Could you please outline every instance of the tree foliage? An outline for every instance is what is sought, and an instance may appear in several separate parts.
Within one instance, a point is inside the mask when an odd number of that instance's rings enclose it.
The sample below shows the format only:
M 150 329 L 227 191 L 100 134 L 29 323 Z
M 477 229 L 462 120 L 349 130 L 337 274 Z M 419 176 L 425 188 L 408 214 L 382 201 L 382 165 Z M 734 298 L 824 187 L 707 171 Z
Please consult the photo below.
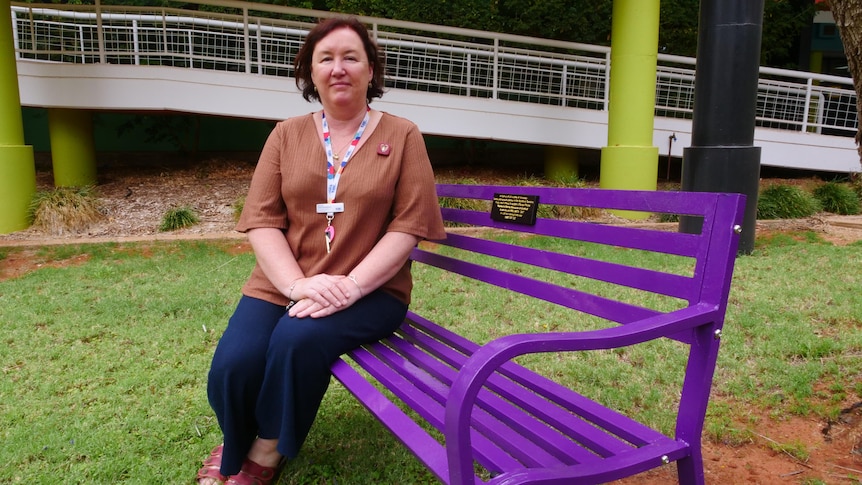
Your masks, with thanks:
M 761 65 L 784 68 L 796 68 L 799 63 L 799 48 L 803 33 L 812 21 L 816 10 L 812 0 L 766 0 L 764 4 L 761 53 Z M 690 0 L 661 0 L 659 40 L 660 44 L 660 52 L 691 57 L 695 57 L 698 37 L 699 11 L 699 2 Z
M 598 45 L 610 45 L 613 0 L 417 0 L 413 2 L 398 0 L 326 0 L 327 9 L 341 12 L 436 24 Z M 811 0 L 766 0 L 764 10 L 762 64 L 776 67 L 791 67 L 797 65 L 799 41 L 804 30 L 811 23 L 815 10 Z M 699 15 L 699 0 L 660 0 L 659 52 L 692 57 L 696 55 Z
M 698 34 L 699 2 L 688 0 L 662 0 L 660 4 L 659 52 L 664 53 L 692 57 L 696 56 Z
M 400 0 L 326 0 L 327 9 L 340 12 L 488 31 L 592 44 L 609 45 L 611 20 L 612 0 L 426 0 L 407 2 Z
M 613 0 L 416 0 L 410 3 L 399 0 L 325 0 L 327 10 L 435 24 L 591 44 L 610 45 Z M 815 11 L 813 0 L 766 0 L 764 10 L 761 64 L 776 67 L 793 67 L 798 65 L 801 35 L 812 21 Z M 699 0 L 660 0 L 659 52 L 692 57 L 696 55 L 699 15 Z
M 545 1 L 529 0 L 499 0 L 497 3 L 500 29 L 508 33 L 590 44 L 610 45 L 611 17 L 613 4 L 612 0 L 549 0 Z
M 802 39 L 802 34 L 812 23 L 816 10 L 813 0 L 766 0 L 764 7 L 761 60 L 761 65 L 783 68 L 796 68 L 799 63 L 799 44 Z
M 417 22 L 590 44 L 610 45 L 613 0 L 415 0 L 411 1 L 397 0 L 254 0 L 258 3 L 263 3 Z M 798 65 L 800 40 L 805 29 L 810 25 L 816 10 L 813 0 L 765 0 L 761 60 L 762 65 L 775 67 L 792 68 Z M 660 19 L 658 52 L 693 57 L 696 53 L 698 37 L 699 0 L 660 0 Z M 174 0 L 101 0 L 106 4 L 119 4 L 145 6 L 173 6 L 192 9 L 218 9 L 222 7 L 206 7 Z M 46 0 L 53 3 L 92 3 L 96 0 Z M 831 3 L 860 5 L 859 0 L 831 0 Z

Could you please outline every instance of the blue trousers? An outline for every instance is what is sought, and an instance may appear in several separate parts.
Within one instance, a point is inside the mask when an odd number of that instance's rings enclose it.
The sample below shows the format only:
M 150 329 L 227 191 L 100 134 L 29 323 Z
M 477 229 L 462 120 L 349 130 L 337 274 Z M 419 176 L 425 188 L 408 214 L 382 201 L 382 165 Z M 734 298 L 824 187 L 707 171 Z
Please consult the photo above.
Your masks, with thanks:
M 289 459 L 296 456 L 310 429 L 331 378 L 330 367 L 339 356 L 364 344 L 382 339 L 396 330 L 406 316 L 407 306 L 389 294 L 379 290 L 357 301 L 351 307 L 324 318 L 295 318 L 288 315 L 284 307 L 246 296 L 242 297 L 215 351 L 208 379 L 208 397 L 224 436 L 224 446 L 221 473 L 226 476 L 237 474 L 255 438 L 278 439 L 278 451 Z

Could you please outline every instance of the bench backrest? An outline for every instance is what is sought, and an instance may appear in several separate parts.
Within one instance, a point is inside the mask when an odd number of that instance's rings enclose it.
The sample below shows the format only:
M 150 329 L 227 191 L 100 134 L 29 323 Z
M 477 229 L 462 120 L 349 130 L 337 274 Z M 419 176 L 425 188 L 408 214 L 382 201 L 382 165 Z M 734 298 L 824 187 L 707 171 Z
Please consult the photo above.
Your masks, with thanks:
M 677 438 L 699 439 L 711 385 L 718 349 L 718 339 L 723 324 L 746 198 L 740 194 L 632 191 L 513 186 L 437 185 L 444 220 L 456 225 L 449 229 L 447 239 L 437 242 L 447 248 L 415 249 L 411 256 L 413 260 L 620 324 L 626 324 L 662 314 L 681 312 L 693 306 L 715 309 L 715 321 L 708 325 L 669 336 L 690 346 L 677 421 Z M 547 214 L 572 213 L 570 208 L 586 211 L 637 211 L 702 219 L 702 228 L 699 234 L 680 233 L 677 224 L 635 224 L 620 218 L 620 224 L 590 222 L 586 219 L 542 217 Z M 598 259 L 588 250 L 571 251 L 571 245 L 541 244 L 530 248 L 529 235 L 546 236 L 589 247 L 592 243 L 619 248 L 619 258 Z M 538 216 L 532 224 L 509 222 L 506 215 L 532 204 L 530 197 L 538 197 Z M 490 217 L 492 203 L 495 199 L 499 204 L 516 206 L 505 208 L 503 216 Z M 530 333 L 531 329 L 515 329 L 516 333 Z M 535 278 L 538 273 L 552 275 Z M 666 266 L 664 259 L 674 260 Z
M 690 268 L 640 268 L 636 263 L 601 261 L 582 255 L 569 254 L 476 237 L 462 227 L 450 228 L 447 239 L 435 242 L 450 247 L 594 280 L 662 295 L 686 302 L 688 306 L 700 303 L 726 305 L 737 248 L 744 199 L 743 195 L 693 192 L 657 192 L 512 186 L 437 185 L 440 198 L 486 201 L 489 208 L 496 195 L 537 196 L 540 209 L 534 225 L 493 220 L 489 210 L 442 207 L 444 221 L 464 226 L 505 230 L 676 256 Z M 620 301 L 614 297 L 591 294 L 574 287 L 535 280 L 523 275 L 474 263 L 435 251 L 415 249 L 412 260 L 432 265 L 479 280 L 622 324 L 657 314 L 658 310 Z M 552 206 L 589 209 L 644 212 L 701 218 L 703 222 L 700 234 L 677 233 L 675 224 L 615 224 L 545 218 L 541 209 Z

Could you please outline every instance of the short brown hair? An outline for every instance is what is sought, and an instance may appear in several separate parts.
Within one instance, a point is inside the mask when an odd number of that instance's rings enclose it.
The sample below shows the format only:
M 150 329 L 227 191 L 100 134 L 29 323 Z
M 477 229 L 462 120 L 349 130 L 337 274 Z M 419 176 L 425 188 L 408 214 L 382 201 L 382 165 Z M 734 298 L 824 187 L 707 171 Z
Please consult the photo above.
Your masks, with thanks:
M 348 28 L 357 33 L 363 45 L 372 70 L 372 79 L 366 93 L 366 101 L 370 103 L 372 99 L 382 97 L 384 85 L 384 66 L 382 53 L 376 43 L 372 40 L 366 27 L 354 17 L 333 17 L 323 20 L 310 30 L 303 45 L 294 60 L 294 67 L 296 86 L 302 93 L 303 98 L 307 101 L 320 101 L 319 95 L 315 89 L 311 76 L 313 51 L 319 41 L 335 30 L 342 28 Z

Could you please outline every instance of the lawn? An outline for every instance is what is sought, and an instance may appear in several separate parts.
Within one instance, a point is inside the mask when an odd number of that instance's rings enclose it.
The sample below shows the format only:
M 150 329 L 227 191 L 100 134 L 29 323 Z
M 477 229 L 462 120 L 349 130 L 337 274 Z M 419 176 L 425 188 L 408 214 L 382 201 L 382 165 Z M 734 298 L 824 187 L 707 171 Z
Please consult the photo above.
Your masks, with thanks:
M 191 483 L 200 461 L 221 438 L 205 396 L 206 375 L 211 355 L 255 259 L 237 240 L 91 244 L 24 248 L 0 248 L 0 267 L 26 257 L 32 270 L 0 281 L 0 323 L 2 327 L 0 398 L 0 483 Z M 759 239 L 754 253 L 738 259 L 705 439 L 725 443 L 743 442 L 758 426 L 751 416 L 789 415 L 833 419 L 848 401 L 862 401 L 862 243 L 838 246 L 821 241 L 816 234 L 805 232 Z M 289 465 L 281 483 L 435 483 L 434 479 L 337 383 L 333 383 L 302 455 Z M 667 393 L 677 376 L 664 376 L 663 365 L 667 359 L 681 359 L 671 343 L 660 343 L 644 350 L 546 359 L 534 365 L 571 380 L 581 390 L 671 432 L 665 405 L 676 397 Z M 441 279 L 417 267 L 414 306 L 440 312 L 454 303 L 442 303 L 437 296 L 461 282 Z M 482 339 L 498 312 L 491 297 L 480 294 L 480 304 L 455 330 Z M 611 389 L 607 386 L 609 372 L 617 376 Z

